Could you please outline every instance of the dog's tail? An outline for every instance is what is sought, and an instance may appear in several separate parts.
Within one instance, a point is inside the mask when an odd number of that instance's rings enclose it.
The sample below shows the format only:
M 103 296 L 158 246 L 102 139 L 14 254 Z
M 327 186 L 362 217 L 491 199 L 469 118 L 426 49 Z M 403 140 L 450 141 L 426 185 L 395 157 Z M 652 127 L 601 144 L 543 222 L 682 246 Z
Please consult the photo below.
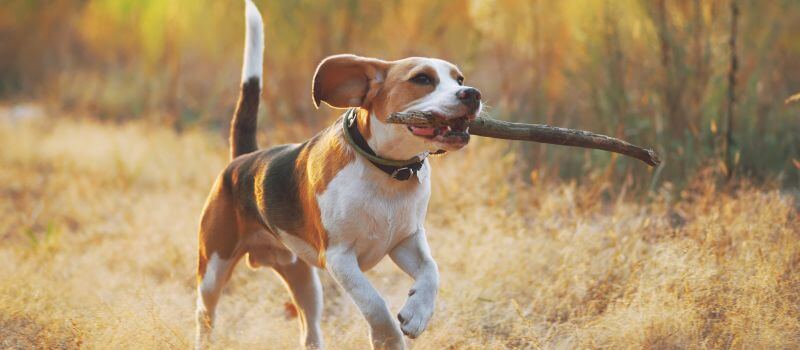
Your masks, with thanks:
M 245 9 L 246 28 L 241 90 L 235 113 L 231 122 L 230 135 L 231 159 L 235 158 L 240 155 L 256 151 L 258 148 L 256 140 L 257 118 L 262 81 L 262 71 L 264 44 L 263 23 L 261 15 L 252 0 L 245 0 Z

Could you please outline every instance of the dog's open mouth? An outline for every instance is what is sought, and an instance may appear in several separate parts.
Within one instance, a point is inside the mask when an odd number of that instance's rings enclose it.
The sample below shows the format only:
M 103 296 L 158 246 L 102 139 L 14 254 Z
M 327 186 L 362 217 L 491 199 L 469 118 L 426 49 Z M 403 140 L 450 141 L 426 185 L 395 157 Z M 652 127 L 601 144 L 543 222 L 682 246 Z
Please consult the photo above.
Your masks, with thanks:
M 416 136 L 428 139 L 434 141 L 447 144 L 464 144 L 468 143 L 470 137 L 467 124 L 468 119 L 467 115 L 455 118 L 449 118 L 436 114 L 435 115 L 440 121 L 441 126 L 433 127 L 429 127 L 407 126 L 409 131 Z

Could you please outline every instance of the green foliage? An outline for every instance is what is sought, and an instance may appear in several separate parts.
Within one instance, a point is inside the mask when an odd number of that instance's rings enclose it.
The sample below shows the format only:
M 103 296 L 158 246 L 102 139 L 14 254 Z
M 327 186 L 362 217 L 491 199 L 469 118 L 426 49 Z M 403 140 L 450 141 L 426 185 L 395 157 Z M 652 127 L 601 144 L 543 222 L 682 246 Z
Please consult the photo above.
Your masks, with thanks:
M 667 160 L 660 179 L 681 182 L 699 167 L 717 163 L 726 113 L 729 20 L 728 1 L 672 0 L 568 1 L 475 0 L 305 1 L 256 1 L 265 16 L 266 30 L 264 118 L 284 124 L 298 123 L 308 134 L 329 122 L 329 114 L 315 111 L 310 101 L 309 86 L 316 64 L 327 55 L 346 52 L 391 59 L 414 55 L 441 57 L 457 63 L 467 74 L 467 82 L 482 89 L 492 116 L 515 120 L 547 123 L 602 132 L 656 148 Z M 147 118 L 181 127 L 191 125 L 225 127 L 236 95 L 243 42 L 242 3 L 205 0 L 71 0 L 44 1 L 8 0 L 0 6 L 0 97 L 45 99 L 60 108 L 89 113 L 103 119 L 123 120 Z M 764 2 L 742 1 L 739 31 L 739 62 L 734 148 L 740 155 L 739 166 L 745 175 L 782 179 L 788 186 L 798 185 L 798 171 L 792 162 L 800 157 L 798 105 L 784 105 L 783 100 L 800 90 L 800 40 L 800 7 L 796 1 Z M 608 176 L 632 174 L 642 179 L 653 176 L 633 161 L 612 160 L 610 154 L 538 145 L 519 145 L 521 171 L 540 170 L 543 175 L 578 177 L 594 168 Z

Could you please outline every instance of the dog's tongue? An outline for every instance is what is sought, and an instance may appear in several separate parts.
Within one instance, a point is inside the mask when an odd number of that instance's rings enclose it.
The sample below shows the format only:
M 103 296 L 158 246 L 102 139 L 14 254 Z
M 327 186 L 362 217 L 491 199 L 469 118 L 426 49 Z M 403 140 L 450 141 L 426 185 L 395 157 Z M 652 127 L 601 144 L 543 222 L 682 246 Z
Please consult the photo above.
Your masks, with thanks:
M 433 136 L 435 132 L 436 128 L 430 128 L 420 127 L 410 126 L 411 130 L 413 134 L 421 136 Z

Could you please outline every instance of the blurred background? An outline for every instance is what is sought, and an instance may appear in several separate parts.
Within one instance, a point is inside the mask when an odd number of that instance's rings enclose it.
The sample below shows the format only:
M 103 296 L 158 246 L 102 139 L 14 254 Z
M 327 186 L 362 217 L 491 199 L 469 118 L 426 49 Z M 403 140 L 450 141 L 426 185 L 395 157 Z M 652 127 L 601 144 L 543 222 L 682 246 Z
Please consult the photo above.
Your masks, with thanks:
M 567 0 L 561 1 L 465 0 L 315 1 L 256 1 L 266 18 L 265 87 L 260 127 L 282 129 L 286 141 L 299 141 L 332 121 L 335 110 L 314 111 L 310 96 L 310 82 L 317 63 L 327 55 L 347 52 L 391 60 L 413 55 L 440 57 L 458 64 L 467 75 L 467 83 L 482 89 L 490 116 L 502 119 L 549 124 L 604 133 L 657 149 L 665 160 L 665 167 L 654 172 L 635 161 L 618 159 L 607 153 L 533 144 L 514 144 L 510 151 L 519 153 L 517 169 L 535 178 L 585 178 L 588 173 L 636 179 L 634 188 L 652 189 L 667 180 L 681 185 L 699 169 L 713 168 L 724 174 L 734 169 L 735 174 L 797 187 L 800 146 L 800 104 L 784 103 L 800 89 L 800 4 L 796 0 L 738 1 L 737 31 L 733 33 L 730 1 L 672 0 Z M 57 112 L 118 122 L 139 119 L 166 124 L 178 131 L 188 128 L 212 128 L 224 136 L 238 91 L 243 35 L 242 3 L 235 1 L 189 0 L 4 0 L 0 15 L 0 99 L 11 103 L 34 102 Z M 731 40 L 735 41 L 737 68 L 731 72 Z M 731 105 L 733 113 L 730 147 L 726 146 Z M 736 76 L 731 100 L 729 78 Z
M 304 140 L 332 122 L 339 111 L 326 107 L 315 111 L 310 96 L 312 73 L 324 56 L 346 52 L 392 60 L 414 55 L 441 57 L 460 65 L 470 84 L 481 89 L 491 117 L 591 130 L 657 149 L 666 162 L 658 169 L 601 151 L 477 138 L 465 149 L 433 160 L 432 195 L 425 228 L 442 276 L 436 313 L 426 333 L 410 343 L 413 349 L 451 349 L 694 348 L 791 349 L 800 347 L 800 122 L 800 0 L 557 0 L 389 0 L 297 1 L 255 0 L 266 20 L 265 80 L 259 127 L 261 147 Z M 242 0 L 0 0 L 0 214 L 0 349 L 56 348 L 187 349 L 194 339 L 198 217 L 214 178 L 228 162 L 227 128 L 238 95 L 244 36 Z M 281 282 L 268 271 L 238 267 L 220 303 L 217 338 L 219 349 L 292 348 L 297 346 L 298 322 L 285 316 L 287 297 Z M 357 309 L 326 274 L 321 272 L 326 301 L 322 328 L 331 349 L 366 349 L 368 331 Z M 387 259 L 367 274 L 395 311 L 404 303 L 413 282 Z

